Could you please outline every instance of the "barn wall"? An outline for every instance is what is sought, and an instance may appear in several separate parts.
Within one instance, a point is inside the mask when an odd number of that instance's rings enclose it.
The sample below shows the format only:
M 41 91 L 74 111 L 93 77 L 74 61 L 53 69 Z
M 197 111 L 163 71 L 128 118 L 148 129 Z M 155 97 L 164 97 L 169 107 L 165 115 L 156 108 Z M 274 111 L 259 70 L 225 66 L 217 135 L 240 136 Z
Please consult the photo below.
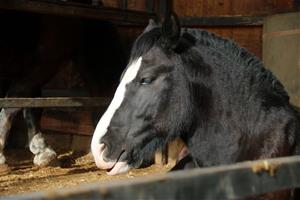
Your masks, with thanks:
M 147 10 L 146 5 L 146 0 L 127 0 L 127 8 L 131 10 L 144 11 L 146 11 Z M 118 8 L 122 8 L 123 4 L 124 1 L 120 0 L 102 0 L 104 6 Z
M 293 12 L 295 13 L 281 14 L 273 15 L 266 18 L 264 22 L 263 41 L 263 59 L 265 64 L 277 77 L 281 81 L 288 93 L 290 97 L 290 102 L 296 106 L 300 107 L 300 78 L 299 80 L 300 72 L 300 19 L 300 12 Z
M 184 0 L 173 0 L 173 8 L 176 13 L 181 17 L 199 17 L 206 16 L 204 17 L 215 16 L 262 16 L 269 15 L 275 13 L 287 12 L 291 11 L 295 9 L 295 5 L 294 0 L 268 0 L 264 1 L 258 0 L 242 0 L 244 1 L 236 0 L 190 0 L 188 3 Z M 233 39 L 242 46 L 246 48 L 257 56 L 261 58 L 262 56 L 262 25 L 256 26 L 250 26 L 218 27 L 199 27 L 216 33 L 217 34 L 224 37 Z
M 299 6 L 298 0 L 242 0 L 244 1 L 236 0 L 173 0 L 172 7 L 179 17 L 194 17 L 227 16 L 263 16 L 275 13 L 289 12 L 296 9 L 295 6 Z M 262 25 L 241 26 L 206 26 L 196 25 L 193 27 L 204 29 L 215 33 L 221 36 L 232 39 L 242 46 L 246 48 L 260 58 L 262 57 Z M 42 127 L 46 130 L 77 134 L 86 135 L 91 135 L 94 127 L 92 120 L 92 114 L 87 111 L 83 112 L 79 111 L 75 111 L 72 120 L 66 120 L 68 119 L 60 114 L 56 115 L 52 113 L 52 115 L 45 113 L 42 119 Z M 128 56 L 133 41 L 142 31 L 144 27 L 138 26 L 119 26 L 118 28 L 125 51 L 124 53 Z M 62 89 L 57 87 L 62 86 L 61 81 L 67 80 L 64 86 L 71 88 L 75 85 L 79 93 L 81 94 L 82 80 L 77 80 L 78 77 L 76 73 L 67 71 L 62 73 L 53 79 L 52 85 L 53 86 L 45 89 Z M 146 11 L 149 5 L 149 0 L 127 0 L 127 8 L 131 10 Z M 118 8 L 124 8 L 124 1 L 120 0 L 103 0 L 104 6 Z M 153 6 L 157 7 L 159 1 L 155 0 L 153 2 Z M 79 126 L 79 122 L 85 122 L 86 126 Z M 55 121 L 59 117 L 65 118 L 60 121 Z
M 266 1 L 258 0 L 199 0 L 192 0 L 188 1 L 182 0 L 173 0 L 173 7 L 177 14 L 181 16 L 211 16 L 234 15 L 250 15 L 248 16 L 257 15 L 266 15 L 272 13 L 287 12 L 293 9 L 294 4 L 294 0 L 264 0 Z
M 172 5 L 172 9 L 177 13 L 179 17 L 192 17 L 227 16 L 259 16 L 282 12 L 287 12 L 295 9 L 294 6 L 294 0 L 269 0 L 265 1 L 257 0 L 189 0 L 187 4 L 186 0 L 173 0 Z M 194 27 L 204 29 L 215 33 L 221 36 L 232 39 L 242 46 L 246 48 L 260 58 L 262 57 L 262 25 L 242 26 L 199 26 L 195 25 Z M 49 115 L 45 115 L 42 119 L 42 127 L 49 130 L 58 131 L 69 133 L 75 133 L 83 135 L 91 135 L 94 127 L 91 121 L 91 114 L 79 115 L 80 111 L 73 114 L 74 119 L 78 115 L 78 120 L 88 122 L 86 128 L 80 127 L 76 121 L 66 121 L 63 123 L 58 123 Z M 126 56 L 128 56 L 130 52 L 130 48 L 134 40 L 142 31 L 144 27 L 136 26 L 119 26 L 118 28 L 125 51 Z M 147 11 L 147 0 L 127 0 L 127 8 L 132 10 Z M 124 7 L 124 1 L 120 0 L 103 0 L 104 6 L 118 8 Z M 74 82 L 74 73 L 63 73 L 60 78 L 56 78 L 56 80 L 64 80 L 63 77 L 69 81 Z M 153 1 L 154 8 L 158 5 L 158 1 Z M 76 84 L 81 84 L 80 79 Z M 57 115 L 56 118 L 61 116 Z

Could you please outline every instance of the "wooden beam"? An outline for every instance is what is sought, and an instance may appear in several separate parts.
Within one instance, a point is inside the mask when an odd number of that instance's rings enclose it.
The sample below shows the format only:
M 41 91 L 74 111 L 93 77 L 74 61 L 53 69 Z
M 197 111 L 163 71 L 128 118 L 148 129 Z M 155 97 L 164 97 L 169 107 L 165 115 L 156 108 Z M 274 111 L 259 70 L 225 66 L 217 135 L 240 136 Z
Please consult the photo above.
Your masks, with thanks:
M 121 8 L 125 10 L 128 8 L 128 1 L 126 0 L 119 0 L 120 2 Z
M 154 1 L 152 0 L 146 0 L 146 7 L 148 12 L 153 12 L 154 10 Z
M 158 19 L 161 21 L 165 20 L 164 19 L 167 15 L 168 14 L 169 14 L 173 6 L 171 5 L 173 5 L 172 2 L 174 1 L 170 0 L 159 0 L 158 3 L 159 3 L 157 13 Z
M 3 108 L 7 108 L 26 107 L 84 107 L 95 107 L 108 106 L 111 100 L 110 98 L 96 97 L 47 97 L 43 98 L 0 98 L 0 107 Z
M 261 16 L 220 16 L 216 17 L 180 17 L 180 21 L 182 26 L 262 26 L 263 22 L 263 17 Z
M 266 193 L 300 186 L 300 156 L 287 157 L 265 160 L 239 163 L 230 165 L 182 171 L 169 173 L 165 175 L 138 178 L 129 180 L 125 180 L 106 183 L 99 183 L 87 185 L 83 185 L 67 189 L 67 188 L 55 191 L 24 194 L 17 196 L 12 196 L 11 199 L 16 199 L 25 200 L 29 199 L 33 200 L 48 199 L 56 200 L 63 199 L 157 199 L 201 199 L 205 200 L 212 199 L 238 199 Z
M 81 4 L 70 3 L 61 1 L 55 1 L 55 3 L 46 1 L 20 0 L 0 0 L 0 9 L 6 10 L 10 10 L 30 12 L 34 13 L 56 15 L 61 16 L 78 17 L 94 19 L 103 20 L 108 20 L 119 24 L 126 25 L 139 25 L 143 26 L 147 25 L 150 18 L 154 18 L 157 16 L 153 13 L 149 13 L 138 11 L 130 11 L 121 9 L 113 8 L 109 8 L 101 6 L 97 6 Z

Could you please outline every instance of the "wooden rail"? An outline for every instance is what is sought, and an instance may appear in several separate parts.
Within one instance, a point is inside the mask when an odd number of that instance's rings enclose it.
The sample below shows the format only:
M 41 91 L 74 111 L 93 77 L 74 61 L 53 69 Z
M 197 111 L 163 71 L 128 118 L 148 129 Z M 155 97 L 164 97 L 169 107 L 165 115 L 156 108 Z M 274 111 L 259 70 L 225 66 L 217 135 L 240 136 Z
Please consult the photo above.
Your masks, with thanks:
M 182 17 L 181 16 L 180 21 L 183 26 L 262 26 L 263 24 L 263 16 L 211 16 L 209 17 Z
M 292 156 L 273 159 L 244 162 L 230 165 L 174 172 L 159 176 L 138 178 L 129 180 L 118 181 L 107 183 L 98 183 L 79 186 L 67 189 L 63 189 L 49 192 L 44 192 L 25 194 L 17 196 L 5 197 L 5 199 L 35 200 L 48 199 L 56 200 L 63 199 L 201 199 L 205 200 L 212 199 L 229 199 L 244 198 L 285 189 L 300 187 L 300 156 Z
M 0 98 L 0 108 L 8 108 L 29 107 L 84 107 L 95 107 L 108 106 L 111 100 L 110 98 L 98 97 L 43 97 L 41 98 Z
M 82 4 L 71 3 L 60 1 L 46 1 L 22 0 L 0 0 L 0 9 L 6 10 L 10 10 L 30 12 L 34 13 L 56 15 L 60 16 L 81 17 L 102 20 L 106 20 L 125 25 L 127 24 L 132 25 L 139 25 L 143 26 L 147 25 L 150 18 L 156 18 L 155 13 L 151 12 L 132 11 L 122 9 L 103 7 L 105 6 L 97 6 Z

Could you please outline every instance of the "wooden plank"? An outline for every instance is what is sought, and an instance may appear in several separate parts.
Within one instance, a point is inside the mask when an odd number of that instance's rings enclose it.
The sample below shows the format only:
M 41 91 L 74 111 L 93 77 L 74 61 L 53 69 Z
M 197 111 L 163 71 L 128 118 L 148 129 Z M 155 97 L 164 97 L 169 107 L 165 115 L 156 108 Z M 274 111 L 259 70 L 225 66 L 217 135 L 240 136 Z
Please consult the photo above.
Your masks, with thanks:
M 290 102 L 299 107 L 300 105 L 300 78 L 299 80 L 300 72 L 300 16 L 300 12 L 280 14 L 270 16 L 265 19 L 263 34 L 263 59 L 265 66 L 271 70 L 282 83 L 287 91 L 290 97 Z
M 102 1 L 104 6 L 107 7 L 118 8 L 122 7 L 120 5 L 120 1 L 122 0 L 100 0 Z
M 128 8 L 128 0 L 119 0 L 121 5 L 121 8 L 125 10 Z
M 94 133 L 95 126 L 93 123 L 92 116 L 92 112 L 86 111 L 79 111 L 67 112 L 52 110 L 47 110 L 47 111 L 43 113 L 40 124 L 43 131 L 45 130 L 47 131 L 64 133 L 80 135 L 86 135 L 90 136 Z
M 147 9 L 146 0 L 127 0 L 128 2 L 128 8 L 129 10 L 144 11 L 148 11 Z M 149 11 L 152 12 L 154 11 Z
M 152 0 L 146 0 L 146 7 L 148 12 L 153 12 L 154 10 L 154 1 Z
M 246 162 L 223 166 L 190 170 L 169 173 L 165 175 L 138 178 L 129 180 L 124 180 L 107 183 L 99 183 L 86 185 L 82 185 L 77 187 L 47 192 L 24 194 L 18 196 L 4 197 L 7 199 L 33 200 L 46 199 L 112 199 L 201 199 L 234 199 L 243 198 L 289 188 L 300 187 L 300 156 L 287 157 L 265 160 Z
M 149 18 L 154 18 L 156 17 L 154 13 L 149 13 L 138 11 L 130 11 L 114 8 L 110 8 L 99 6 L 78 5 L 78 4 L 64 2 L 62 1 L 55 1 L 55 3 L 41 1 L 23 0 L 2 0 L 0 3 L 0 9 L 9 10 L 23 11 L 36 13 L 43 14 L 57 15 L 62 16 L 77 17 L 81 17 L 102 20 L 108 20 L 116 23 L 134 25 L 140 25 L 144 26 L 148 24 Z
M 167 13 L 171 13 L 170 12 L 173 7 L 173 1 L 171 0 L 160 0 L 162 1 L 158 1 L 158 4 L 157 15 L 160 20 L 163 21 L 163 20 L 167 14 Z
M 110 98 L 98 97 L 42 97 L 40 98 L 0 98 L 0 107 L 3 108 L 24 107 L 84 107 L 82 106 L 89 107 L 95 107 L 108 106 L 111 100 Z
M 233 4 L 233 0 L 203 0 L 203 6 L 202 11 L 204 16 L 217 16 L 222 15 L 231 14 L 232 4 Z
M 258 0 L 242 0 L 244 1 L 238 0 L 188 0 L 188 4 L 186 0 L 175 0 L 173 6 L 173 10 L 180 16 L 192 16 L 196 17 L 203 16 L 218 16 L 229 15 L 258 16 L 281 12 L 289 12 L 294 10 L 294 1 L 298 0 L 270 0 L 266 1 Z
M 183 26 L 261 26 L 263 23 L 263 16 L 218 16 L 216 17 L 180 17 L 180 21 Z
M 267 15 L 275 13 L 289 12 L 293 10 L 293 0 L 270 0 L 266 1 L 256 0 L 244 0 L 242 1 L 238 0 L 234 0 L 232 4 L 232 8 L 231 10 L 232 14 L 237 15 L 235 14 L 255 15 Z

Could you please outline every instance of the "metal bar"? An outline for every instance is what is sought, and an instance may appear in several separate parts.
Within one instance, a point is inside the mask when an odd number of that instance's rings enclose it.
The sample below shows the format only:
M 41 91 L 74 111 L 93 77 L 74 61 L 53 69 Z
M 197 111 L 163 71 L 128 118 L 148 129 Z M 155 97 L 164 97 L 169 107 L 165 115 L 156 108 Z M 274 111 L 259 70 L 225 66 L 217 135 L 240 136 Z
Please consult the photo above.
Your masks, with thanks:
M 43 98 L 0 98 L 0 107 L 2 108 L 6 108 L 27 107 L 84 107 L 82 106 L 89 107 L 95 107 L 108 106 L 111 100 L 110 98 L 98 97 L 47 97 Z
M 262 26 L 263 24 L 263 16 L 219 16 L 217 17 L 181 17 L 180 20 L 182 26 Z
M 0 0 L 0 9 L 7 10 L 11 10 L 31 12 L 35 13 L 44 14 L 57 15 L 62 16 L 81 17 L 95 19 L 104 20 L 108 20 L 117 23 L 133 25 L 139 25 L 143 26 L 147 24 L 150 18 L 154 18 L 157 16 L 153 13 L 150 13 L 138 11 L 131 11 L 114 8 L 109 8 L 100 6 L 96 6 L 70 3 L 66 3 L 62 1 L 54 3 L 41 1 L 23 0 Z
M 229 165 L 215 167 L 181 171 L 169 173 L 165 175 L 138 178 L 129 180 L 118 181 L 107 183 L 99 183 L 79 186 L 67 189 L 63 189 L 49 192 L 44 192 L 24 194 L 17 196 L 5 197 L 5 199 L 16 199 L 25 200 L 29 199 L 33 200 L 48 199 L 56 200 L 63 199 L 106 199 L 110 200 L 123 199 L 216 199 L 236 199 L 245 198 L 270 192 L 286 189 L 300 187 L 300 156 L 287 157 L 249 162 L 245 162 Z

